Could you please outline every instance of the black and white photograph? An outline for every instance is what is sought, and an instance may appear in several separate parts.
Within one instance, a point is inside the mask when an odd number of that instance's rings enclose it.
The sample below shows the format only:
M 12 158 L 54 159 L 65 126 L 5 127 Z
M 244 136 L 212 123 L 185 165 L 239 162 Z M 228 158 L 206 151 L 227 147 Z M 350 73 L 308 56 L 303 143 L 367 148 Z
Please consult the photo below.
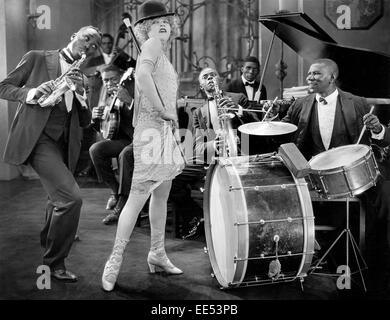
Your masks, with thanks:
M 390 1 L 382 0 L 0 0 L 0 300 L 137 301 L 146 318 L 202 318 L 209 316 L 233 318 L 253 314 L 260 302 L 327 301 L 346 303 L 390 300 L 390 32 Z

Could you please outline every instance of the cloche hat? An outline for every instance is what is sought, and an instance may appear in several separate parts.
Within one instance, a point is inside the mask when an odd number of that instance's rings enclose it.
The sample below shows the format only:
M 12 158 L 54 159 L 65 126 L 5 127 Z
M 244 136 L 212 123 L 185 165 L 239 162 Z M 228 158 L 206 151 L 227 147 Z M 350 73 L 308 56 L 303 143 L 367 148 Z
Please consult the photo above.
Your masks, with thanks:
M 156 18 L 159 17 L 176 15 L 175 14 L 174 12 L 168 12 L 164 4 L 159 1 L 150 0 L 145 2 L 138 8 L 138 19 L 135 23 L 134 25 L 136 25 L 139 23 L 144 21 L 144 20 Z

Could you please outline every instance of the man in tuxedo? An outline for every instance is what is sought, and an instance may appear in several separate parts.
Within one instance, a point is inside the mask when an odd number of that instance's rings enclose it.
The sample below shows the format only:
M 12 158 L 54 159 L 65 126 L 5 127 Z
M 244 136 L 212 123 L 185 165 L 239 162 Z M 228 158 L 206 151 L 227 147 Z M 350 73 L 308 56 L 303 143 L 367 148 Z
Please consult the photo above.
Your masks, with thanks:
M 111 190 L 111 195 L 107 203 L 106 210 L 114 210 L 103 219 L 103 223 L 108 225 L 117 222 L 120 214 L 127 200 L 131 186 L 131 182 L 134 165 L 132 142 L 134 129 L 132 125 L 133 111 L 134 81 L 123 80 L 127 84 L 126 88 L 120 85 L 120 79 L 124 71 L 113 65 L 106 65 L 101 70 L 102 78 L 105 87 L 106 97 L 104 105 L 92 108 L 92 126 L 96 131 L 100 132 L 100 127 L 101 121 L 106 121 L 109 119 L 102 119 L 105 108 L 110 107 L 114 102 L 113 111 L 118 117 L 115 131 L 113 135 L 110 139 L 98 141 L 91 146 L 89 150 L 91 158 L 95 168 L 99 182 L 104 181 Z M 119 180 L 119 184 L 116 178 L 112 166 L 112 158 L 118 158 Z
M 82 28 L 72 36 L 68 45 L 61 50 L 44 51 L 38 50 L 28 51 L 17 66 L 0 84 L 0 98 L 12 101 L 18 101 L 19 105 L 8 137 L 4 155 L 4 161 L 13 165 L 30 164 L 39 176 L 48 198 L 46 210 L 46 222 L 41 234 L 41 245 L 45 248 L 43 263 L 51 268 L 51 276 L 60 281 L 77 281 L 77 275 L 66 269 L 65 260 L 69 253 L 77 230 L 82 202 L 79 187 L 73 175 L 79 155 L 81 139 L 81 127 L 88 126 L 91 120 L 91 112 L 88 108 L 83 75 L 78 68 L 71 68 L 72 64 L 81 58 L 83 53 L 88 57 L 93 54 L 100 44 L 101 36 L 99 30 L 91 26 L 87 26 Z M 74 83 L 75 91 L 68 90 L 52 106 L 42 107 L 38 101 L 43 95 L 50 95 L 56 88 L 53 80 L 67 72 L 66 78 Z
M 376 115 L 368 113 L 370 108 L 365 98 L 359 97 L 343 91 L 338 88 L 336 82 L 338 75 L 338 66 L 333 60 L 327 59 L 318 59 L 310 66 L 306 80 L 309 86 L 309 95 L 305 97 L 297 99 L 289 108 L 286 115 L 281 121 L 295 124 L 298 128 L 294 139 L 297 146 L 308 160 L 312 157 L 331 148 L 356 143 L 364 124 L 369 131 L 364 134 L 360 143 L 370 145 L 373 140 L 377 145 L 387 146 L 390 142 L 390 133 L 389 129 L 380 124 Z M 278 112 L 277 107 L 269 114 Z
M 206 175 L 205 165 L 210 164 L 215 155 L 220 156 L 224 146 L 219 127 L 219 123 L 217 105 L 214 98 L 216 94 L 215 89 L 215 82 L 220 83 L 220 78 L 218 72 L 211 68 L 205 68 L 200 73 L 198 78 L 201 90 L 204 92 L 206 99 L 204 105 L 193 111 L 193 121 L 194 157 L 184 169 L 182 173 L 173 180 L 170 197 L 180 211 L 180 216 L 185 220 L 192 221 L 188 228 L 186 237 L 195 235 L 199 230 L 198 226 L 203 219 L 203 210 L 191 197 L 191 187 L 203 183 Z M 218 102 L 220 107 L 229 109 L 227 112 L 232 115 L 231 122 L 234 131 L 242 124 L 247 122 L 256 121 L 250 112 L 243 112 L 244 109 L 249 107 L 249 103 L 244 94 L 240 93 L 223 92 L 222 97 Z
M 255 56 L 249 56 L 244 59 L 241 69 L 242 76 L 238 79 L 234 80 L 227 84 L 226 89 L 227 92 L 243 93 L 247 97 L 251 104 L 255 104 L 259 100 L 267 100 L 267 93 L 266 89 L 263 84 L 260 91 L 259 88 L 260 83 L 257 79 L 257 77 L 260 72 L 260 62 Z
M 318 59 L 312 63 L 308 71 L 307 80 L 310 94 L 293 102 L 282 121 L 292 123 L 298 126 L 294 139 L 295 143 L 307 160 L 316 155 L 329 149 L 345 145 L 355 144 L 358 140 L 364 125 L 367 129 L 359 143 L 369 145 L 373 143 L 383 147 L 390 144 L 390 129 L 380 123 L 376 115 L 369 113 L 370 108 L 365 98 L 356 96 L 338 89 L 336 81 L 339 73 L 337 64 L 333 60 L 327 59 Z M 388 248 L 390 248 L 390 182 L 380 176 L 376 185 L 365 192 L 360 196 L 368 202 L 368 208 L 375 208 L 376 215 L 366 215 L 370 220 L 378 220 L 370 225 L 376 225 L 372 231 L 368 230 L 368 233 L 376 233 L 380 226 L 387 225 Z M 276 107 L 273 112 L 278 112 Z
M 98 72 L 101 72 L 101 68 L 105 65 L 112 64 L 118 67 L 123 70 L 125 70 L 131 67 L 135 68 L 136 61 L 125 52 L 121 49 L 117 47 L 117 43 L 114 45 L 114 39 L 112 35 L 108 33 L 104 33 L 102 36 L 100 55 L 90 58 L 86 64 L 87 67 L 96 67 Z M 118 38 L 123 37 L 123 32 L 119 32 Z

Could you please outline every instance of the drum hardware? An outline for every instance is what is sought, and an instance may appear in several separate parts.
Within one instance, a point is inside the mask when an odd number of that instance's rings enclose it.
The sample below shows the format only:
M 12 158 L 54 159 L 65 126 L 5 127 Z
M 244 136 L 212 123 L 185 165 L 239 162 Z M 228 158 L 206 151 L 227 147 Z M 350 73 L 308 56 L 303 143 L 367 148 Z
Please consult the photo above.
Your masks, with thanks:
M 263 280 L 257 277 L 253 278 L 255 279 L 251 281 L 239 282 L 231 282 L 229 283 L 229 287 L 249 287 L 263 285 L 269 285 L 277 283 L 287 282 L 291 282 L 296 280 L 298 278 L 294 277 L 290 277 L 292 276 L 286 277 L 286 276 L 280 279 L 271 279 Z M 303 277 L 299 277 L 300 283 L 301 281 L 301 287 L 304 280 Z M 227 289 L 223 287 L 222 287 L 221 289 Z
M 246 261 L 259 260 L 273 259 L 278 257 L 281 258 L 297 256 L 304 256 L 312 254 L 314 254 L 314 249 L 313 251 L 296 253 L 284 254 L 283 255 L 277 254 L 279 255 L 266 256 L 262 253 L 259 257 L 241 258 L 234 258 L 234 262 Z
M 273 239 L 275 243 L 275 260 L 272 260 L 269 265 L 268 277 L 274 280 L 276 279 L 276 280 L 280 278 L 281 276 L 283 279 L 284 275 L 284 274 L 281 273 L 281 264 L 278 257 L 278 244 L 280 239 L 279 235 L 274 235 Z
M 304 177 L 308 175 L 310 171 L 310 167 L 308 162 L 294 143 L 281 144 L 278 150 L 278 153 L 292 173 L 295 177 L 300 178 Z
M 203 250 L 205 254 L 208 254 L 208 248 L 206 247 L 204 247 Z
M 346 199 L 346 223 L 345 227 L 320 259 L 311 270 L 309 273 L 311 274 L 315 274 L 315 270 L 322 267 L 319 266 L 325 258 L 331 251 L 336 244 L 341 238 L 345 233 L 346 237 L 346 265 L 347 267 L 345 275 L 346 277 L 350 277 L 353 273 L 350 272 L 349 263 L 349 244 L 353 248 L 354 257 L 358 267 L 358 272 L 359 272 L 363 287 L 365 292 L 367 291 L 362 271 L 368 269 L 368 267 L 352 234 L 349 224 L 349 203 L 350 199 L 348 196 Z M 362 262 L 363 268 L 360 266 L 359 257 Z M 341 274 L 335 274 L 338 278 Z M 321 275 L 320 273 L 316 273 L 319 275 Z
M 327 150 L 313 157 L 309 162 L 311 169 L 309 173 L 309 179 L 314 189 L 323 197 L 328 199 L 337 198 L 352 197 L 360 194 L 375 185 L 380 174 L 378 166 L 372 149 L 366 145 L 347 145 Z
M 233 191 L 242 190 L 251 190 L 260 191 L 264 189 L 271 189 L 276 187 L 280 187 L 281 189 L 294 188 L 295 188 L 297 184 L 283 184 L 279 185 L 269 185 L 245 187 L 237 187 L 229 186 L 229 192 Z M 301 185 L 305 186 L 308 184 L 306 183 L 301 183 L 298 185 L 303 186 Z
M 314 220 L 314 217 L 301 217 L 293 218 L 289 217 L 286 219 L 280 219 L 266 220 L 262 219 L 258 221 L 242 222 L 238 222 L 234 223 L 234 226 L 251 225 L 255 224 L 259 224 L 264 225 L 265 223 L 269 223 L 284 222 L 286 221 L 290 223 L 293 221 L 302 220 Z
M 321 176 L 320 177 L 321 184 L 325 193 L 328 193 L 328 188 L 327 188 L 325 183 L 324 178 L 325 177 Z
M 276 121 L 266 121 L 264 122 L 253 122 L 241 125 L 237 128 L 241 133 L 249 135 L 262 136 L 276 136 L 290 134 L 297 130 L 297 126 L 286 122 Z
M 209 256 L 214 275 L 222 289 L 240 287 L 271 284 L 296 280 L 300 280 L 307 275 L 314 252 L 314 220 L 310 196 L 306 181 L 302 178 L 295 178 L 280 158 L 271 153 L 270 155 L 229 157 L 228 161 L 232 167 L 225 167 L 226 160 L 222 158 L 210 166 L 206 177 L 204 201 L 205 233 Z M 272 230 L 279 230 L 278 235 L 283 246 L 278 246 L 277 256 L 283 265 L 283 277 L 276 278 L 276 272 L 273 280 L 268 276 L 270 261 L 276 258 L 274 250 L 274 240 L 268 235 Z M 264 185 L 256 190 L 251 185 L 256 174 Z M 276 202 L 268 201 L 277 193 L 284 200 Z M 243 186 L 231 193 L 228 186 Z M 259 228 L 248 220 L 255 220 L 264 227 Z M 289 186 L 295 183 L 295 188 L 288 187 L 284 189 L 279 185 Z M 262 161 L 270 156 L 278 160 Z M 244 170 L 249 161 L 251 166 L 251 170 Z M 258 210 L 248 210 L 253 206 L 257 206 Z M 270 187 L 262 187 L 268 183 L 272 183 Z M 246 192 L 249 188 L 254 191 Z

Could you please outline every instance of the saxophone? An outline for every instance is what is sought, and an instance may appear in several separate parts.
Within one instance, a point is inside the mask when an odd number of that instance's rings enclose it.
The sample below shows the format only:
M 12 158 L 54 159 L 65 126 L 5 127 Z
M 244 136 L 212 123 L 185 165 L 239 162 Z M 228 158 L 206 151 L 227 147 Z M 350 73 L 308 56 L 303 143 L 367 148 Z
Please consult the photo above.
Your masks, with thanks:
M 231 118 L 234 117 L 232 114 L 228 113 L 226 108 L 220 106 L 220 101 L 223 97 L 222 91 L 220 90 L 217 78 L 213 78 L 214 88 L 213 96 L 215 100 L 217 108 L 218 114 L 219 123 L 220 125 L 219 132 L 215 132 L 221 136 L 223 142 L 223 146 L 221 154 L 222 157 L 234 157 L 238 155 L 237 138 L 234 133 L 231 123 Z
M 86 54 L 83 53 L 80 59 L 75 61 L 70 67 L 67 72 L 66 72 L 52 82 L 52 86 L 53 90 L 50 94 L 45 94 L 41 96 L 38 100 L 38 104 L 43 107 L 53 106 L 61 101 L 63 94 L 69 90 L 75 91 L 76 87 L 75 85 L 67 76 L 72 70 L 80 68 L 81 64 L 83 63 L 86 58 Z

